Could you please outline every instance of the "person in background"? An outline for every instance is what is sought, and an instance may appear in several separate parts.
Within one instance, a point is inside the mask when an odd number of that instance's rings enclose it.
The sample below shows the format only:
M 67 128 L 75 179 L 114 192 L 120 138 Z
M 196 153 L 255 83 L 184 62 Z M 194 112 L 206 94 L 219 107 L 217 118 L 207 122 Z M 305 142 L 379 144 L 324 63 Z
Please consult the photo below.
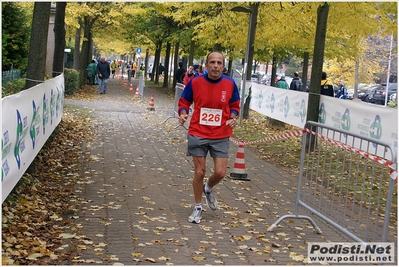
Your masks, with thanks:
M 344 79 L 340 79 L 340 82 L 338 91 L 335 97 L 341 99 L 347 99 L 348 94 L 347 89 L 344 84 L 345 83 Z
M 201 71 L 202 75 L 207 75 L 208 74 L 208 70 L 205 64 L 202 66 L 201 67 Z
M 285 76 L 281 76 L 281 77 L 275 85 L 275 87 L 281 88 L 284 89 L 289 89 L 289 85 L 288 84 L 285 80 Z
M 118 66 L 118 62 L 117 64 L 116 60 L 113 60 L 110 65 L 111 69 L 112 78 L 116 77 L 115 76 L 115 73 Z
M 108 78 L 110 77 L 110 64 L 106 61 L 105 57 L 101 57 L 101 59 L 99 63 L 97 64 L 97 68 L 99 89 L 100 94 L 105 94 L 107 89 Z
M 120 68 L 121 66 L 121 74 L 123 77 L 126 70 L 126 66 L 127 64 L 123 59 Z
M 322 72 L 322 76 L 321 85 L 320 94 L 323 95 L 334 97 L 334 93 L 333 84 L 331 81 L 327 80 L 327 76 L 326 72 Z
M 176 83 L 180 83 L 183 84 L 184 82 L 184 78 L 186 71 L 183 67 L 183 63 L 181 62 L 178 63 L 179 67 L 175 74 L 174 81 L 175 81 L 174 84 L 175 87 Z
M 162 76 L 165 69 L 165 68 L 162 63 L 160 63 L 158 69 L 158 75 L 161 76 Z
M 223 69 L 222 73 L 227 76 L 229 76 L 227 69 L 228 68 L 223 68 Z
M 89 81 L 90 85 L 94 85 L 95 83 L 95 78 L 97 74 L 97 63 L 96 65 L 94 58 L 88 66 L 87 65 L 87 70 L 90 70 L 91 74 L 90 78 L 89 76 Z
M 301 79 L 299 78 L 299 74 L 300 73 L 296 72 L 294 73 L 294 77 L 290 84 L 290 88 L 289 89 L 291 90 L 302 91 L 303 84 L 302 83 Z
M 129 75 L 131 75 L 132 63 L 131 61 L 130 61 L 126 63 L 126 73 L 129 78 Z
M 201 75 L 188 82 L 178 102 L 178 107 L 179 123 L 182 125 L 187 121 L 191 104 L 195 103 L 194 110 L 190 122 L 187 136 L 188 142 L 187 155 L 192 156 L 194 165 L 193 192 L 194 190 L 194 209 L 187 221 L 194 223 L 200 223 L 202 216 L 202 196 L 205 195 L 208 207 L 212 210 L 216 210 L 218 205 L 213 189 L 225 176 L 228 162 L 229 140 L 233 133 L 233 129 L 236 125 L 236 119 L 240 110 L 240 98 L 238 89 L 233 79 L 221 74 L 224 66 L 224 56 L 219 52 L 211 52 L 206 59 L 206 64 L 208 71 L 208 75 Z M 206 168 L 206 159 L 208 151 L 213 159 L 214 165 L 213 171 L 204 186 L 204 180 Z
M 187 85 L 189 81 L 193 79 L 195 77 L 194 68 L 193 66 L 189 66 L 188 71 L 185 73 L 183 82 L 185 86 L 186 85 Z
M 143 71 L 142 73 L 144 73 L 145 69 L 145 67 L 144 63 L 141 63 L 140 68 L 140 69 L 138 70 Z
M 147 71 L 147 72 L 149 76 L 149 78 L 151 81 L 153 68 L 152 64 L 149 64 Z
M 194 68 L 194 72 L 195 76 L 199 76 L 200 74 L 200 66 L 197 64 L 196 64 L 192 67 Z
M 137 71 L 138 67 L 136 62 L 134 61 L 133 63 L 131 77 L 135 77 L 135 75 Z

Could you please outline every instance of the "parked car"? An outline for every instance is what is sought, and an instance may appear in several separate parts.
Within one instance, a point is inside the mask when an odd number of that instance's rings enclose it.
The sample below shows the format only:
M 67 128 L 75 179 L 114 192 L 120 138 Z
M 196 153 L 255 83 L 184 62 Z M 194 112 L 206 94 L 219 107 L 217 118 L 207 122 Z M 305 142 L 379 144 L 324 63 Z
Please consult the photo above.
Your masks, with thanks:
M 369 96 L 374 93 L 373 92 L 374 89 L 368 89 L 368 90 L 360 92 L 358 92 L 358 98 L 363 101 L 365 102 L 369 102 Z
M 369 99 L 370 96 L 374 93 L 375 89 L 379 87 L 381 85 L 372 84 L 374 85 L 366 86 L 362 86 L 360 89 L 360 86 L 357 92 L 357 97 L 361 100 L 365 102 L 370 102 Z
M 347 89 L 348 94 L 347 92 L 347 98 L 348 100 L 352 100 L 354 95 L 354 89 Z
M 258 83 L 260 79 L 260 75 L 258 74 L 251 74 L 251 82 L 255 82 Z
M 386 94 L 386 84 L 381 84 L 374 92 L 373 94 L 369 96 L 369 102 L 377 104 L 384 105 L 385 104 Z M 397 92 L 397 83 L 390 83 L 388 86 L 388 94 L 387 101 L 389 101 L 391 95 Z

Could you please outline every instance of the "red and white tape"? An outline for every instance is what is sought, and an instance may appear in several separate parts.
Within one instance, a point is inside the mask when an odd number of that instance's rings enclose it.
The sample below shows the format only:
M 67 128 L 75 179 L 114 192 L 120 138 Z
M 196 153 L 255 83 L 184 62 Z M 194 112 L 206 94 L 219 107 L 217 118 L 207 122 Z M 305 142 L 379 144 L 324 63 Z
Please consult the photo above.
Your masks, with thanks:
M 273 137 L 265 138 L 259 140 L 253 141 L 239 141 L 231 137 L 230 140 L 238 146 L 241 142 L 245 145 L 252 144 L 261 143 L 269 141 L 276 141 L 287 138 L 298 136 L 306 132 L 310 133 L 324 140 L 332 143 L 337 145 L 342 148 L 346 149 L 370 159 L 387 167 L 390 169 L 390 176 L 396 183 L 398 180 L 398 174 L 396 170 L 396 164 L 391 161 L 383 159 L 379 157 L 360 150 L 356 148 L 344 144 L 319 134 L 315 132 L 305 128 L 305 129 L 300 130 Z
M 305 132 L 304 130 L 300 130 L 290 133 L 288 133 L 281 135 L 273 137 L 265 138 L 259 140 L 253 141 L 239 141 L 232 138 L 229 139 L 234 143 L 238 145 L 239 143 L 240 142 L 244 144 L 245 145 L 259 143 L 261 143 L 269 141 L 276 141 L 287 138 L 292 137 L 298 136 Z

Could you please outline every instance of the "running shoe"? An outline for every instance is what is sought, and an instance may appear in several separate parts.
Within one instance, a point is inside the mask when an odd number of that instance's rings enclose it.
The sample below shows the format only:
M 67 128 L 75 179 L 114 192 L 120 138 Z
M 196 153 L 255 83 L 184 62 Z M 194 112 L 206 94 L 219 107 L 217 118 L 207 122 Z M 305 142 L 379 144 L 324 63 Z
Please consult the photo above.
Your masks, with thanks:
M 190 216 L 189 216 L 188 220 L 189 222 L 199 224 L 202 218 L 202 209 L 194 209 L 194 210 Z
M 203 189 L 206 198 L 206 202 L 208 207 L 213 210 L 216 210 L 218 205 L 218 202 L 213 192 L 214 191 L 209 192 L 209 193 L 205 191 L 205 184 L 204 186 L 204 191 Z

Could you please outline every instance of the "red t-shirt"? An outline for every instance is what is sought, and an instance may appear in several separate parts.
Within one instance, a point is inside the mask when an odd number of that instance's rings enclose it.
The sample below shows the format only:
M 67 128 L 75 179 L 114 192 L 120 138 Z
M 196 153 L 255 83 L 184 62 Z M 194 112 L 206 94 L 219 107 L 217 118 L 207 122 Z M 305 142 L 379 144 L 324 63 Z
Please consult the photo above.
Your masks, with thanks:
M 232 135 L 232 128 L 226 125 L 226 121 L 230 118 L 231 113 L 239 114 L 240 108 L 240 98 L 237 86 L 234 81 L 230 77 L 224 76 L 215 81 L 208 79 L 207 75 L 201 75 L 191 80 L 186 86 L 179 100 L 178 107 L 179 116 L 182 109 L 184 109 L 188 112 L 192 103 L 194 103 L 194 111 L 190 123 L 188 134 L 210 139 L 217 139 L 229 137 Z

